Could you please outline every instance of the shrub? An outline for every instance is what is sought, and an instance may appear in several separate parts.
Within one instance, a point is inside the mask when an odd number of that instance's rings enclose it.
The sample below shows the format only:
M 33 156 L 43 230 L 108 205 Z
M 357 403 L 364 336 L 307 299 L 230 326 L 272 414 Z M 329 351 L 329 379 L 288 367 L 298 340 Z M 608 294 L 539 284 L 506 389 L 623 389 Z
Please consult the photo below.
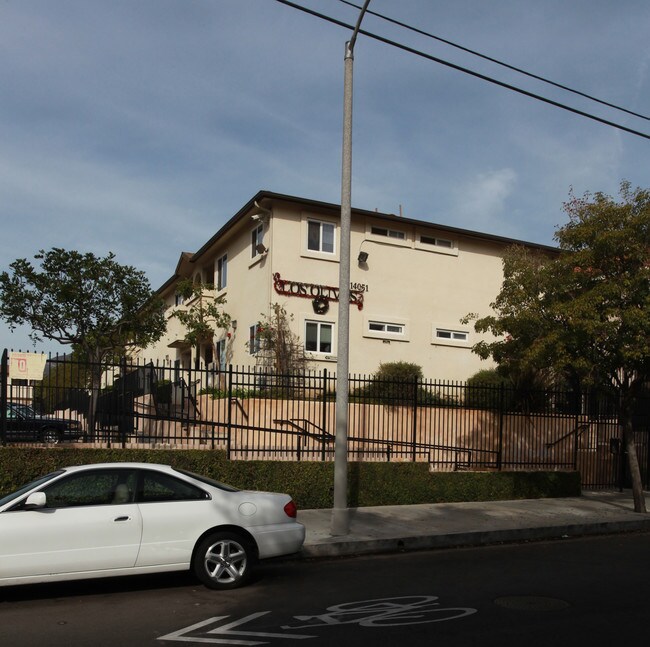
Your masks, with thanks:
M 513 396 L 512 389 L 512 384 L 508 378 L 504 376 L 496 369 L 485 369 L 478 372 L 469 378 L 466 383 L 465 400 L 465 404 L 468 408 L 487 409 L 499 409 L 502 405 L 507 409 L 511 408 Z
M 435 406 L 447 406 L 456 404 L 455 400 L 440 395 L 430 390 L 423 383 L 423 375 L 421 366 L 408 362 L 381 363 L 379 369 L 365 385 L 355 390 L 351 397 L 354 401 L 369 402 L 374 402 L 390 406 L 409 405 L 413 404 Z

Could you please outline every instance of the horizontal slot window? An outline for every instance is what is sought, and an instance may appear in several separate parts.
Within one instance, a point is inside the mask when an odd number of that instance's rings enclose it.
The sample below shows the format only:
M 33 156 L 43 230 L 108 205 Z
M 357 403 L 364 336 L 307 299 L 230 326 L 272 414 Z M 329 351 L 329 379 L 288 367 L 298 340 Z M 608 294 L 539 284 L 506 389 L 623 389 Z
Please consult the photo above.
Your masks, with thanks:
M 422 235 L 420 238 L 420 243 L 437 247 L 448 249 L 454 249 L 454 244 L 452 240 Z
M 442 345 L 462 347 L 468 348 L 470 345 L 470 335 L 469 331 L 460 329 L 455 329 L 451 327 L 433 325 L 432 334 L 432 343 Z
M 400 335 L 404 333 L 404 326 L 400 324 L 395 324 L 382 322 L 370 321 L 368 327 L 370 331 L 387 333 L 396 334 L 400 334 Z
M 373 226 L 371 228 L 371 232 L 373 235 L 396 239 L 399 240 L 406 240 L 406 235 L 403 231 Z
M 454 340 L 459 341 L 468 341 L 468 333 L 464 331 L 457 331 L 441 329 L 436 329 L 436 337 L 440 339 Z

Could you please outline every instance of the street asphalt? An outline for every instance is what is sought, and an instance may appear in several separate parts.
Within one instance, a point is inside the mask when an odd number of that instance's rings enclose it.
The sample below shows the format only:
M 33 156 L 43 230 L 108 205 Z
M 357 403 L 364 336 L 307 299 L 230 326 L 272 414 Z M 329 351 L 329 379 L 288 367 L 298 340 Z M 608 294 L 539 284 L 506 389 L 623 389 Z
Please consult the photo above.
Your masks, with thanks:
M 298 520 L 306 526 L 306 539 L 301 555 L 305 557 L 329 557 L 438 548 L 461 547 L 618 533 L 650 531 L 650 513 L 634 513 L 632 492 L 593 491 L 584 493 L 579 497 L 431 504 L 353 508 L 349 509 L 349 533 L 332 537 L 331 530 L 332 509 L 299 511 Z

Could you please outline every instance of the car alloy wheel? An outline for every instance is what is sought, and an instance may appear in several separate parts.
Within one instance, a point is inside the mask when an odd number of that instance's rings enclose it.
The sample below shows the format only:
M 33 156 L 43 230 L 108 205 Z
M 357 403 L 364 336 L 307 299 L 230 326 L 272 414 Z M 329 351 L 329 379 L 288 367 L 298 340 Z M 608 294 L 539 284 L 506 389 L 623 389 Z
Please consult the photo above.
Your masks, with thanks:
M 195 554 L 193 569 L 194 573 L 206 586 L 216 589 L 229 589 L 236 588 L 244 584 L 250 577 L 254 559 L 254 552 L 247 541 L 240 535 L 230 532 L 218 532 L 210 535 L 201 542 Z

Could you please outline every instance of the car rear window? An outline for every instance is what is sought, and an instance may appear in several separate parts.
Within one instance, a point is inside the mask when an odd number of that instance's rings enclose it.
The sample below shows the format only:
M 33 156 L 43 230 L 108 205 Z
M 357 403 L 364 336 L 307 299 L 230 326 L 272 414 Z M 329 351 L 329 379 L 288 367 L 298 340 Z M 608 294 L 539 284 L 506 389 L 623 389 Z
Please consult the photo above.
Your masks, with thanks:
M 234 487 L 215 480 L 205 476 L 201 475 L 179 468 L 173 468 L 178 472 L 185 475 L 197 480 L 208 485 L 230 492 L 236 492 L 240 490 Z
M 142 490 L 139 498 L 140 502 L 146 503 L 170 501 L 180 501 L 203 500 L 210 498 L 209 494 L 195 485 L 165 473 L 143 470 Z

